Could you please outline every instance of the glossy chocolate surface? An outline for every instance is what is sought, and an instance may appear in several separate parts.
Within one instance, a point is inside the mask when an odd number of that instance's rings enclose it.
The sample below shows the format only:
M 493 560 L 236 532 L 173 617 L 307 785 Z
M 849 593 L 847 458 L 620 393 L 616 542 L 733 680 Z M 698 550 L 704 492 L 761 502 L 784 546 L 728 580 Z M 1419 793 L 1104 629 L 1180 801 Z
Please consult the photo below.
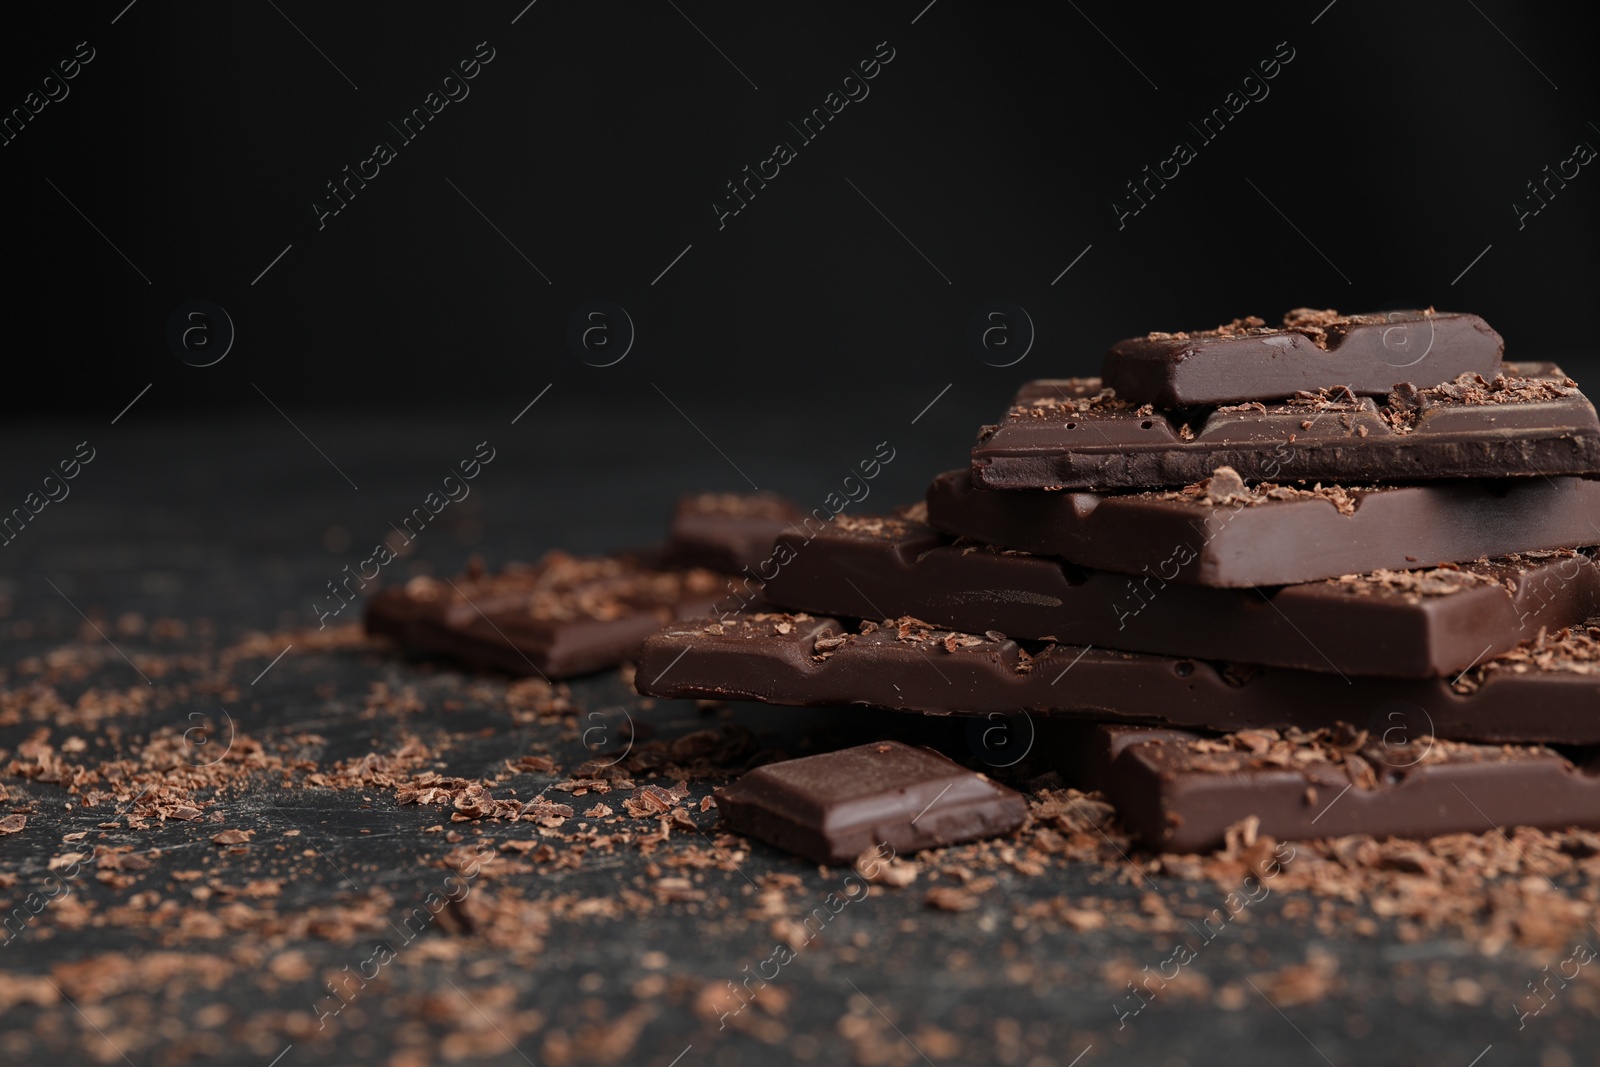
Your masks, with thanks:
M 1082 489 L 1181 486 L 1196 483 L 1223 465 L 1233 468 L 1245 481 L 1388 481 L 1600 473 L 1600 422 L 1589 399 L 1553 364 L 1507 363 L 1503 376 L 1487 380 L 1468 374 L 1451 383 L 1419 390 L 1403 388 L 1377 400 L 1341 389 L 1304 394 L 1287 401 L 1249 402 L 1213 408 L 1155 408 L 1120 399 L 1097 378 L 1033 381 L 1022 387 L 1002 424 L 984 429 L 972 451 L 973 484 L 988 489 Z
M 1400 714 L 1414 732 L 1467 741 L 1600 744 L 1600 619 L 1538 639 L 1501 656 L 1487 657 L 1457 678 L 1400 679 L 1351 676 L 1065 645 L 1044 644 L 938 629 L 912 619 L 854 624 L 807 614 L 766 613 L 675 624 L 646 640 L 635 680 L 640 692 L 660 697 L 747 700 L 798 706 L 863 704 L 940 715 L 1035 714 L 1224 731 L 1258 728 L 1321 728 L 1344 722 L 1386 730 Z
M 1211 330 L 1152 334 L 1120 341 L 1105 356 L 1101 380 L 1123 400 L 1162 407 L 1227 404 L 1289 397 L 1300 391 L 1345 387 L 1358 394 L 1384 397 L 1403 381 L 1416 386 L 1438 385 L 1472 372 L 1490 379 L 1500 371 L 1504 345 L 1500 336 L 1476 315 L 1414 310 L 1340 316 L 1335 312 L 1301 308 L 1284 316 L 1282 327 L 1269 327 L 1259 318 L 1241 319 Z
M 973 489 L 967 470 L 939 474 L 926 492 L 927 522 L 941 530 L 997 546 L 1062 557 L 1083 566 L 1175 582 L 1240 587 L 1290 584 L 1378 570 L 1426 567 L 1538 549 L 1570 548 L 1600 542 L 1600 479 L 1567 477 L 1466 481 L 1379 487 L 1235 485 L 1213 494 L 1210 477 L 1183 490 L 1108 493 Z
M 1084 742 L 1094 764 L 1083 784 L 1101 790 L 1116 807 L 1119 819 L 1152 850 L 1198 853 L 1222 845 L 1227 828 L 1252 819 L 1259 834 L 1290 840 L 1358 834 L 1420 838 L 1450 833 L 1481 833 L 1495 828 L 1527 826 L 1551 830 L 1600 827 L 1600 767 L 1592 750 L 1578 750 L 1570 756 L 1542 746 L 1461 744 L 1416 734 L 1392 736 L 1342 727 L 1313 733 L 1257 731 L 1212 738 L 1172 731 L 1100 726 Z
M 1022 824 L 1028 808 L 1020 794 L 929 750 L 886 741 L 756 767 L 716 794 L 718 809 L 727 828 L 767 842 L 822 864 L 849 864 L 870 850 L 886 844 L 893 852 L 880 852 L 879 858 L 1010 832 Z
M 1085 570 L 1055 559 L 953 540 L 910 518 L 842 515 L 808 542 L 792 534 L 779 535 L 793 556 L 766 585 L 766 600 L 782 608 L 878 621 L 908 616 L 958 631 L 1211 659 L 1247 657 L 1258 664 L 1354 674 L 1406 677 L 1452 676 L 1486 656 L 1510 650 L 1541 632 L 1575 625 L 1600 612 L 1600 568 L 1589 555 L 1563 550 L 1428 570 L 1387 571 L 1269 589 L 1222 589 L 1165 582 L 1153 573 L 1140 577 Z

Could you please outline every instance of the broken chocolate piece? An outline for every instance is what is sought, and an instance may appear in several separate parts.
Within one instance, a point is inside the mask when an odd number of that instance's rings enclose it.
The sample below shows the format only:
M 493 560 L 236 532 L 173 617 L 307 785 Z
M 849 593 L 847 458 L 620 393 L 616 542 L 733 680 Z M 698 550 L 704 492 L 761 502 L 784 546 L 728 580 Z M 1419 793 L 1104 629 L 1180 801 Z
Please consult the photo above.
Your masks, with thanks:
M 798 508 L 775 494 L 700 493 L 684 496 L 677 502 L 664 562 L 677 567 L 699 566 L 725 573 L 736 574 L 748 568 L 753 571 L 771 557 L 774 538 L 781 532 L 791 528 L 803 517 Z
M 1261 319 L 1250 318 L 1208 331 L 1151 334 L 1118 342 L 1104 358 L 1102 383 L 1124 401 L 1166 407 L 1226 404 L 1291 397 L 1299 391 L 1346 387 L 1355 394 L 1385 396 L 1401 382 L 1427 386 L 1453 381 L 1465 373 L 1491 378 L 1500 371 L 1504 342 L 1478 315 L 1417 310 L 1340 316 L 1337 312 L 1301 308 L 1286 314 L 1281 328 L 1267 327 Z
M 1122 399 L 1096 378 L 1034 381 L 1022 387 L 1002 424 L 985 428 L 972 451 L 972 482 L 988 489 L 1071 489 L 1178 486 L 1195 483 L 1222 466 L 1232 467 L 1245 481 L 1408 480 L 1600 473 L 1600 422 L 1591 403 L 1555 365 L 1544 363 L 1506 363 L 1503 375 L 1488 380 L 1471 373 L 1445 384 L 1375 399 L 1343 388 L 1302 393 L 1287 401 L 1251 402 L 1212 409 L 1156 408 Z
M 1359 834 L 1420 838 L 1519 826 L 1556 830 L 1600 827 L 1600 762 L 1593 751 L 1580 750 L 1575 759 L 1542 746 L 1464 744 L 1422 735 L 1406 736 L 1403 743 L 1386 743 L 1383 733 L 1338 728 L 1313 732 L 1262 730 L 1216 737 L 1125 727 L 1096 727 L 1083 744 L 1092 754 L 1084 787 L 1100 789 L 1115 806 L 1120 821 L 1153 851 L 1198 852 L 1222 846 L 1226 829 L 1246 819 L 1256 820 L 1256 832 L 1277 839 L 1304 839 Z
M 979 490 L 965 470 L 938 475 L 927 492 L 927 522 L 943 531 L 1003 547 L 1062 557 L 1083 566 L 1183 583 L 1241 587 L 1291 584 L 1378 570 L 1426 567 L 1538 549 L 1572 548 L 1600 541 L 1600 480 L 1566 477 L 1361 488 L 1321 485 L 1305 489 L 1268 483 L 1238 490 L 1234 481 L 1218 487 L 1218 471 L 1184 490 L 1108 493 Z
M 907 616 L 964 633 L 998 632 L 1006 636 L 1213 659 L 1247 656 L 1255 663 L 1320 671 L 1399 677 L 1452 676 L 1490 655 L 1506 652 L 1541 632 L 1579 624 L 1600 611 L 1600 567 L 1591 555 L 1563 550 L 1435 569 L 1386 571 L 1268 589 L 1221 589 L 1164 582 L 1151 567 L 1140 577 L 1084 570 L 1051 558 L 952 540 L 909 518 L 841 515 L 809 539 L 787 532 L 777 542 L 792 549 L 792 559 L 766 584 L 765 597 L 773 605 L 823 615 L 879 620 Z
M 1501 656 L 1488 658 L 1458 678 L 1396 679 L 1351 676 L 1035 642 L 946 630 L 913 618 L 854 624 L 803 614 L 763 613 L 676 624 L 646 640 L 635 680 L 640 692 L 658 697 L 747 700 L 797 707 L 860 704 L 941 715 L 1036 714 L 1225 731 L 1294 727 L 1314 729 L 1369 716 L 1381 731 L 1405 721 L 1411 732 L 1461 740 L 1600 744 L 1600 619 L 1540 638 Z
M 1023 823 L 1028 809 L 1021 795 L 932 751 L 889 741 L 763 765 L 716 793 L 717 807 L 729 829 L 767 842 L 820 864 L 848 864 L 869 850 L 889 846 L 881 858 L 1011 832 Z
M 612 666 L 635 655 L 643 639 L 669 621 L 710 612 L 727 580 L 705 569 L 659 570 L 637 557 L 578 558 L 563 552 L 549 552 L 537 565 L 513 564 L 494 574 L 465 575 L 441 581 L 424 575 L 376 593 L 367 606 L 366 631 L 391 637 L 406 650 L 451 658 L 474 668 L 489 668 L 515 675 L 539 674 L 549 678 L 568 677 Z

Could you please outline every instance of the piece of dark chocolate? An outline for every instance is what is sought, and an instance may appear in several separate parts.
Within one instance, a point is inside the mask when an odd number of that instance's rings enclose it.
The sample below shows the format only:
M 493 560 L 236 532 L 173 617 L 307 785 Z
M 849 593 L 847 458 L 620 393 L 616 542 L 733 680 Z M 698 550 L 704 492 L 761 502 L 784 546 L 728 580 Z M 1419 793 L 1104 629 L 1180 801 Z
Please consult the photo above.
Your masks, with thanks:
M 1010 832 L 1023 824 L 1028 805 L 1019 794 L 928 749 L 887 741 L 764 765 L 752 770 L 716 794 L 718 809 L 728 829 L 762 840 L 820 864 L 850 864 L 868 850 L 887 845 L 893 852 L 881 854 L 877 859 Z
M 1503 375 L 1488 380 L 1472 375 L 1421 390 L 1403 386 L 1379 401 L 1341 389 L 1302 394 L 1285 402 L 1250 402 L 1213 408 L 1160 410 L 1121 399 L 1098 379 L 1040 380 L 1023 386 L 1002 424 L 984 428 L 972 452 L 972 482 L 988 489 L 1146 488 L 1190 485 L 1229 465 L 1246 481 L 1392 481 L 1600 473 L 1600 421 L 1587 397 L 1554 364 L 1506 363 Z
M 1395 679 L 1349 676 L 1054 644 L 1022 643 L 1003 637 L 938 629 L 916 619 L 851 624 L 806 614 L 763 613 L 675 624 L 646 640 L 635 679 L 640 692 L 651 696 L 755 701 L 793 706 L 866 705 L 942 715 L 1041 714 L 1224 731 L 1295 727 L 1313 729 L 1348 722 L 1384 730 L 1400 715 L 1415 733 L 1471 741 L 1600 744 L 1600 619 L 1550 635 L 1478 664 L 1457 678 Z
M 1414 310 L 1340 316 L 1336 311 L 1299 308 L 1284 315 L 1282 328 L 1267 327 L 1262 319 L 1251 316 L 1211 330 L 1152 334 L 1119 342 L 1105 356 L 1101 382 L 1123 400 L 1162 408 L 1226 404 L 1287 398 L 1299 392 L 1344 387 L 1359 395 L 1385 396 L 1403 382 L 1425 387 L 1454 381 L 1465 373 L 1492 379 L 1500 371 L 1504 345 L 1501 337 L 1476 315 Z
M 1386 741 L 1382 733 L 1344 727 L 1314 732 L 1255 730 L 1215 737 L 1127 727 L 1098 727 L 1085 742 L 1095 765 L 1083 785 L 1101 790 L 1116 809 L 1119 820 L 1151 850 L 1185 853 L 1206 851 L 1221 846 L 1228 827 L 1253 818 L 1258 833 L 1278 839 L 1326 838 L 1352 834 L 1422 838 L 1457 832 L 1480 833 L 1503 827 L 1526 826 L 1551 830 L 1600 827 L 1600 761 L 1593 750 L 1579 750 L 1574 758 L 1542 746 L 1464 744 L 1415 734 Z
M 1109 493 L 981 490 L 972 486 L 968 470 L 938 475 L 926 493 L 927 521 L 941 530 L 999 546 L 1060 557 L 1088 567 L 1183 583 L 1240 587 L 1290 584 L 1377 570 L 1425 567 L 1537 549 L 1571 548 L 1600 542 L 1600 480 L 1570 477 L 1470 481 L 1366 488 L 1320 485 L 1312 489 L 1272 484 L 1247 487 L 1230 469 L 1181 490 Z
M 952 630 L 1210 659 L 1247 655 L 1257 664 L 1346 673 L 1400 677 L 1453 676 L 1487 656 L 1505 652 L 1540 633 L 1581 623 L 1600 611 L 1600 567 L 1590 555 L 1562 550 L 1428 570 L 1386 571 L 1271 589 L 1218 589 L 1081 569 L 1048 557 L 955 541 L 910 518 L 841 515 L 809 540 L 793 533 L 779 534 L 778 542 L 794 555 L 767 584 L 764 598 L 774 606 L 822 615 L 879 620 L 909 616 Z
M 615 665 L 634 656 L 645 638 L 673 619 L 701 615 L 714 609 L 727 580 L 705 569 L 661 570 L 636 557 L 581 558 L 553 551 L 534 565 L 512 564 L 497 573 L 472 573 L 447 581 L 419 575 L 402 586 L 382 589 L 367 603 L 366 631 L 392 638 L 407 651 L 450 658 L 472 667 L 498 670 L 515 675 L 539 674 L 548 678 L 569 677 Z
M 748 568 L 755 570 L 771 556 L 774 539 L 780 531 L 793 528 L 803 515 L 792 503 L 772 493 L 702 493 L 683 496 L 677 503 L 672 522 L 664 562 L 675 567 L 699 566 L 735 575 Z

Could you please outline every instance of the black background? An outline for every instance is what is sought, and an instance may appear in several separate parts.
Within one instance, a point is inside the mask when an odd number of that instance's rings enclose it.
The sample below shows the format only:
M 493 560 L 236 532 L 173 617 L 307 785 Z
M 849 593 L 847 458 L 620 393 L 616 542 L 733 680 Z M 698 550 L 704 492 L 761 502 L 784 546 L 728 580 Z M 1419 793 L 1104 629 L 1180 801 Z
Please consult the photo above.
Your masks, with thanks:
M 1588 348 L 1582 312 L 1596 284 L 1593 182 L 1587 168 L 1519 231 L 1512 200 L 1583 140 L 1595 145 L 1594 68 L 1582 5 L 1388 4 L 1359 0 L 1263 5 L 981 5 L 963 2 L 770 6 L 546 1 L 496 4 L 190 4 L 114 2 L 51 7 L 4 34 L 0 104 L 11 109 L 84 39 L 97 56 L 0 154 L 7 205 L 8 418 L 110 419 L 148 382 L 141 419 L 264 407 L 263 393 L 289 412 L 456 408 L 514 413 L 548 383 L 560 404 L 665 406 L 651 382 L 692 415 L 772 448 L 768 408 L 815 413 L 872 406 L 913 415 L 948 382 L 963 425 L 992 419 L 1022 377 L 1093 372 L 1109 342 L 1148 329 L 1188 329 L 1304 305 L 1360 309 L 1427 304 L 1482 313 L 1508 340 L 1508 356 L 1560 358 L 1580 373 Z M 797 159 L 720 231 L 711 205 L 745 164 L 754 165 L 884 40 L 896 57 Z M 323 230 L 311 206 L 344 165 L 354 166 L 482 40 L 495 60 Z M 628 359 L 608 369 L 583 365 L 564 341 L 572 309 L 597 297 L 625 306 L 638 332 Z M 164 340 L 168 315 L 193 298 L 226 307 L 238 332 L 229 357 L 209 369 L 184 366 Z M 966 345 L 967 319 L 991 298 L 1023 305 L 1038 330 L 1029 357 L 1011 369 L 985 366 Z M 1210 145 L 1189 129 L 1285 40 L 1295 57 Z M 1200 152 L 1143 212 L 1119 227 L 1112 200 L 1183 138 Z

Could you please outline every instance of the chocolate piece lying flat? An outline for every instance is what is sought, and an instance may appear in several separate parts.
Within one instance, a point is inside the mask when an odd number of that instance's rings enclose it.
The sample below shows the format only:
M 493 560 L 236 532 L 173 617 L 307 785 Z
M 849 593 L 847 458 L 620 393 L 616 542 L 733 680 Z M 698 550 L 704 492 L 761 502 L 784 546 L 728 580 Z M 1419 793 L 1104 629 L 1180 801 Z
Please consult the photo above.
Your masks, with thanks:
M 800 520 L 803 514 L 791 503 L 775 494 L 702 493 L 680 497 L 673 517 L 665 561 L 674 566 L 700 566 L 735 575 L 747 567 L 755 568 L 771 556 L 774 537 Z
M 1551 830 L 1600 827 L 1600 762 L 1592 751 L 1581 751 L 1576 762 L 1546 747 L 1466 744 L 1413 735 L 1400 744 L 1386 745 L 1378 733 L 1359 734 L 1349 727 L 1313 732 L 1259 730 L 1213 738 L 1124 727 L 1100 727 L 1092 744 L 1103 766 L 1086 784 L 1101 789 L 1117 810 L 1120 821 L 1152 850 L 1200 852 L 1223 844 L 1225 828 L 1251 816 L 1259 819 L 1258 832 L 1279 839 L 1307 839 L 1355 834 L 1422 838 L 1457 832 L 1482 833 L 1499 827 L 1526 826 Z
M 1021 795 L 932 751 L 889 741 L 763 765 L 716 793 L 718 810 L 729 829 L 770 843 L 820 864 L 849 864 L 868 849 L 887 844 L 898 854 L 1007 833 L 1022 825 L 1028 809 Z
M 1413 731 L 1462 740 L 1600 744 L 1600 618 L 1478 664 L 1458 679 L 1391 679 L 1348 676 L 1060 645 L 1021 644 L 1009 639 L 941 630 L 912 619 L 849 626 L 831 618 L 765 613 L 676 624 L 646 640 L 635 680 L 640 692 L 659 697 L 746 700 L 801 706 L 861 704 L 942 715 L 1035 713 L 1223 731 L 1296 726 L 1307 730 L 1351 721 L 1385 730 L 1391 713 L 1402 710 Z
M 512 564 L 498 573 L 466 575 L 447 582 L 419 575 L 400 587 L 383 588 L 368 601 L 366 631 L 391 637 L 408 651 L 449 657 L 476 668 L 498 669 L 514 675 L 540 674 L 549 678 L 568 677 L 612 666 L 636 654 L 643 639 L 671 620 L 710 612 L 727 580 L 705 569 L 670 571 L 654 569 L 636 557 L 580 558 L 553 551 L 535 565 Z
M 793 548 L 794 556 L 767 584 L 764 597 L 773 605 L 817 614 L 878 620 L 908 616 L 954 630 L 1212 659 L 1248 654 L 1256 664 L 1394 677 L 1453 676 L 1486 656 L 1507 651 L 1541 632 L 1575 625 L 1600 612 L 1600 567 L 1591 556 L 1563 550 L 1434 570 L 1388 571 L 1263 590 L 1185 586 L 1080 569 L 1052 558 L 956 542 L 908 518 L 840 515 L 806 544 L 798 534 L 780 534 L 778 544 Z
M 1342 390 L 1303 394 L 1286 402 L 1240 404 L 1212 409 L 1156 409 L 1121 400 L 1097 379 L 1042 380 L 1025 384 L 1001 425 L 985 428 L 972 451 L 973 484 L 990 489 L 1053 489 L 1180 486 L 1200 481 L 1220 466 L 1230 466 L 1246 480 L 1408 480 L 1600 473 L 1600 422 L 1590 401 L 1552 364 L 1506 363 L 1503 376 L 1487 381 L 1468 374 L 1451 383 L 1420 390 L 1404 387 L 1379 401 Z
M 1062 557 L 1080 565 L 1182 583 L 1240 587 L 1290 584 L 1377 570 L 1423 567 L 1535 549 L 1571 548 L 1600 541 L 1600 480 L 1566 477 L 1365 488 L 1319 486 L 1315 491 L 1268 484 L 1245 488 L 1236 477 L 1214 487 L 1210 478 L 1183 490 L 1102 494 L 1086 492 L 990 491 L 972 488 L 969 471 L 938 475 L 927 492 L 927 522 L 941 530 L 998 546 Z
M 1423 387 L 1453 381 L 1465 373 L 1491 378 L 1500 371 L 1504 345 L 1501 337 L 1476 315 L 1413 310 L 1341 316 L 1337 312 L 1301 308 L 1284 315 L 1283 328 L 1268 328 L 1260 318 L 1250 317 L 1207 331 L 1152 334 L 1119 342 L 1108 353 L 1103 363 L 1102 382 L 1126 402 L 1164 407 L 1224 404 L 1289 397 L 1300 391 L 1345 387 L 1357 394 L 1385 396 L 1402 381 Z

